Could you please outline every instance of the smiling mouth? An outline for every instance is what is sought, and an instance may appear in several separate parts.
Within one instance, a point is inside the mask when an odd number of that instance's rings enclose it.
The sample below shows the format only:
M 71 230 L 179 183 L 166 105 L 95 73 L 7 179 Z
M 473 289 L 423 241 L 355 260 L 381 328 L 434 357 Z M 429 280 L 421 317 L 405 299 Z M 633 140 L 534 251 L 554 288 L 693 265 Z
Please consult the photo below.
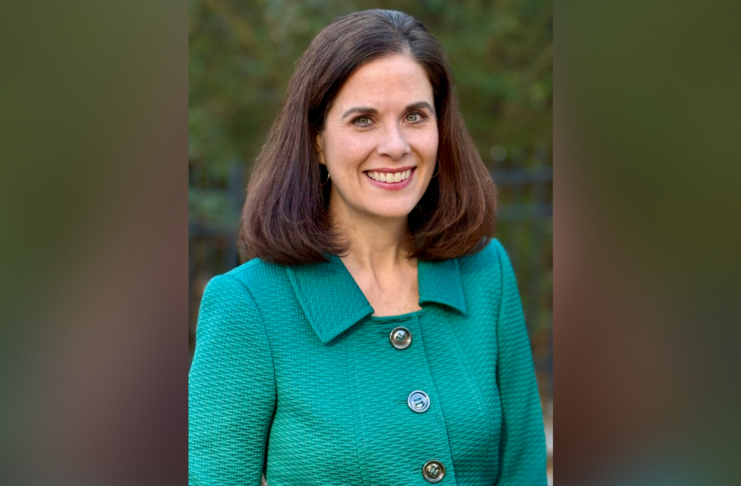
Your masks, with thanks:
M 405 169 L 407 170 L 395 171 L 366 171 L 364 172 L 369 178 L 378 182 L 393 183 L 398 183 L 407 180 L 410 176 L 412 172 L 415 168 Z

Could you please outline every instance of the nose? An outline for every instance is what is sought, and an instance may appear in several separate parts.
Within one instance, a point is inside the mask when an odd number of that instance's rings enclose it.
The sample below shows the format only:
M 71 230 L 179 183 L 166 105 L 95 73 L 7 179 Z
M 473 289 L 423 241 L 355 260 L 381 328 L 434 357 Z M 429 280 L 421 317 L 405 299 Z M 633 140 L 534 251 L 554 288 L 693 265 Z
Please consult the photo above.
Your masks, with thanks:
M 404 135 L 399 126 L 395 124 L 383 131 L 382 137 L 377 146 L 377 152 L 381 155 L 386 155 L 390 157 L 395 161 L 399 160 L 405 155 L 410 152 L 410 148 Z

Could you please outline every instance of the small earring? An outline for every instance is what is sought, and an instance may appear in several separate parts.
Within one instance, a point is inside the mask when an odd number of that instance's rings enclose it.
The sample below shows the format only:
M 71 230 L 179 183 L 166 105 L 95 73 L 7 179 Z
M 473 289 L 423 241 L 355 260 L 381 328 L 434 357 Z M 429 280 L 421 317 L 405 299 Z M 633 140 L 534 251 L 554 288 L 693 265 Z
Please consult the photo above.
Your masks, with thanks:
M 432 178 L 438 177 L 437 176 L 439 173 L 440 165 L 438 160 L 437 167 L 437 171 L 433 174 Z
M 328 173 L 327 179 L 323 182 L 325 183 L 321 183 L 320 186 L 325 186 L 328 182 L 330 178 L 330 174 Z

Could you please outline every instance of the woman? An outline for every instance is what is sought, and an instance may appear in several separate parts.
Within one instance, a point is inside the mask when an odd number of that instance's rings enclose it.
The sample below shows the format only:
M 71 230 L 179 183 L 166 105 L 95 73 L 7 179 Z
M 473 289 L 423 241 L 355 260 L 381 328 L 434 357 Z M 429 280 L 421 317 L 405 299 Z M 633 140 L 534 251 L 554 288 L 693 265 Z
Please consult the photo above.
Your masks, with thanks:
M 326 27 L 314 40 L 296 67 L 284 104 L 255 166 L 243 214 L 243 240 L 256 258 L 208 284 L 200 309 L 196 350 L 190 376 L 190 482 L 195 485 L 258 485 L 264 472 L 269 486 L 458 484 L 463 485 L 546 484 L 543 425 L 528 341 L 512 268 L 501 245 L 493 239 L 496 191 L 458 112 L 450 69 L 441 46 L 416 19 L 400 12 L 373 10 L 344 16 Z

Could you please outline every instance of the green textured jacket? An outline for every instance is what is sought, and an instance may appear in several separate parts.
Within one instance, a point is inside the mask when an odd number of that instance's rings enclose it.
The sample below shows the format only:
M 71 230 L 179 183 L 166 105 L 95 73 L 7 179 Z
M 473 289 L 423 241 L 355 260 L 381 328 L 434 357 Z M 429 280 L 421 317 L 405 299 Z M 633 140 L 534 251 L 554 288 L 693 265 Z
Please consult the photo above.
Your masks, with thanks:
M 195 353 L 189 376 L 189 485 L 259 486 L 264 472 L 269 486 L 428 485 L 546 485 L 546 455 L 542 417 L 528 338 L 513 270 L 502 246 L 495 239 L 478 254 L 440 262 L 418 262 L 418 276 L 421 311 L 399 316 L 375 317 L 371 306 L 340 259 L 331 255 L 330 262 L 290 267 L 253 260 L 209 282 L 201 302 Z M 400 326 L 411 332 L 411 344 L 400 350 L 390 338 L 391 331 Z

